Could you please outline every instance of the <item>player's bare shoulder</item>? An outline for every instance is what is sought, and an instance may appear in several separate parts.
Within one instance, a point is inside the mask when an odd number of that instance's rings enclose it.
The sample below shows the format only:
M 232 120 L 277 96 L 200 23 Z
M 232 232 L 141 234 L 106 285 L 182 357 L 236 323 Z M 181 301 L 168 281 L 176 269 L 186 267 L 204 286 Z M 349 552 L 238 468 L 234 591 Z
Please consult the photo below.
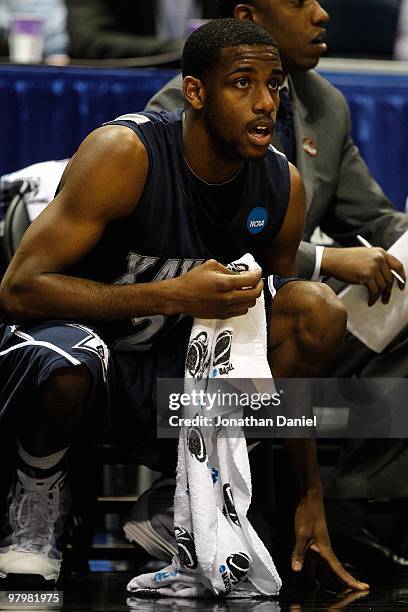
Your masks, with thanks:
M 74 206 L 86 203 L 87 208 L 94 206 L 104 211 L 108 218 L 126 217 L 131 212 L 137 203 L 143 191 L 148 172 L 148 155 L 145 147 L 135 132 L 122 125 L 107 125 L 94 130 L 82 143 L 68 165 L 61 183 L 61 198 L 70 200 Z

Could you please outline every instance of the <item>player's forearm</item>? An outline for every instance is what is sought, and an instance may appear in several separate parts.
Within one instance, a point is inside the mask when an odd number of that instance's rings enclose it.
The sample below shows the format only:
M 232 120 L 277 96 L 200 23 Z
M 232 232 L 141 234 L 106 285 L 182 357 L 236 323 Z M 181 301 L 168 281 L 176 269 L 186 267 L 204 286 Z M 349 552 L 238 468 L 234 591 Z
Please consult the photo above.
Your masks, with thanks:
M 315 439 L 284 439 L 284 445 L 293 471 L 297 492 L 299 497 L 303 496 L 308 492 L 314 491 L 319 493 L 323 492 L 319 470 L 316 443 Z
M 53 319 L 94 320 L 116 320 L 174 312 L 177 298 L 177 279 L 128 285 L 112 285 L 56 274 L 42 274 L 30 282 L 22 283 L 6 278 L 1 287 L 0 294 L 1 315 L 5 322 L 24 323 L 38 320 Z
M 110 285 L 53 273 L 35 273 L 28 266 L 27 261 L 22 260 L 22 264 L 18 266 L 12 262 L 0 288 L 0 314 L 4 321 L 13 323 L 28 322 L 53 318 L 95 321 L 126 319 L 161 314 L 167 315 L 180 314 L 207 319 L 228 318 L 244 314 L 254 306 L 262 291 L 261 269 L 236 275 L 215 260 L 209 260 L 177 278 L 148 283 L 140 283 L 125 285 Z

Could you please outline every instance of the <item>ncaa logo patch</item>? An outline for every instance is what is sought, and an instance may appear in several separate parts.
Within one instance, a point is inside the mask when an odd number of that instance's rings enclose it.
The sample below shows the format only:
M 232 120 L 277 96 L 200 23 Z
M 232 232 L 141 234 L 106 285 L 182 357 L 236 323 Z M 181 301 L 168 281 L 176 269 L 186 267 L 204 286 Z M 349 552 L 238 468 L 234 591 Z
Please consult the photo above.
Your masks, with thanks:
M 267 224 L 269 216 L 267 209 L 263 207 L 256 207 L 249 212 L 247 219 L 247 229 L 250 234 L 254 235 L 258 234 L 264 230 Z

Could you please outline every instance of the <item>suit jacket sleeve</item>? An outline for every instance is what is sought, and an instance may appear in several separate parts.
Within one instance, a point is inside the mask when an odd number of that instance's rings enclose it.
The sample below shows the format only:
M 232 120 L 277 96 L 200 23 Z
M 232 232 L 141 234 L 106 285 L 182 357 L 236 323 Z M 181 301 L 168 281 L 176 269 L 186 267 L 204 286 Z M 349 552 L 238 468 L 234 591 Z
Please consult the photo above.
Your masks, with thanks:
M 303 89 L 303 104 L 309 108 L 319 109 L 319 118 L 313 117 L 313 125 L 318 138 L 319 148 L 326 153 L 319 161 L 318 175 L 315 179 L 315 190 L 307 214 L 305 242 L 301 243 L 298 255 L 299 274 L 305 278 L 311 278 L 315 265 L 315 246 L 309 242 L 309 238 L 317 225 L 334 240 L 337 246 L 357 246 L 356 234 L 361 234 L 373 244 L 388 249 L 408 227 L 408 215 L 397 211 L 371 175 L 356 146 L 351 137 L 351 125 L 349 108 L 342 94 L 324 79 L 313 74 L 306 73 L 296 80 L 296 92 L 300 94 Z M 322 176 L 326 186 L 326 192 L 321 186 Z M 306 84 L 309 88 L 305 94 Z
M 299 247 L 297 257 L 297 261 L 298 273 L 301 278 L 307 279 L 311 279 L 315 268 L 316 258 L 316 245 L 312 243 L 305 241 L 301 241 Z
M 171 112 L 184 107 L 184 99 L 182 83 L 183 83 L 182 76 L 179 74 L 168 82 L 164 87 L 149 100 L 145 109 L 147 111 L 167 111 Z

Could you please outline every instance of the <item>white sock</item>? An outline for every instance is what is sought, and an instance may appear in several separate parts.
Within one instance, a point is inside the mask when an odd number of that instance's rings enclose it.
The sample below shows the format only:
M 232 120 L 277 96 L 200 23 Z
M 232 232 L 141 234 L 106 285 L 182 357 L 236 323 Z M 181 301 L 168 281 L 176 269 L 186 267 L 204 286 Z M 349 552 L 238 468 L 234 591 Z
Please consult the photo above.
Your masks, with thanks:
M 25 464 L 31 467 L 44 470 L 50 469 L 59 463 L 65 454 L 68 449 L 68 447 L 52 454 L 47 456 L 40 457 L 36 457 L 28 453 L 23 447 L 19 441 L 17 441 L 17 448 L 18 454 Z

